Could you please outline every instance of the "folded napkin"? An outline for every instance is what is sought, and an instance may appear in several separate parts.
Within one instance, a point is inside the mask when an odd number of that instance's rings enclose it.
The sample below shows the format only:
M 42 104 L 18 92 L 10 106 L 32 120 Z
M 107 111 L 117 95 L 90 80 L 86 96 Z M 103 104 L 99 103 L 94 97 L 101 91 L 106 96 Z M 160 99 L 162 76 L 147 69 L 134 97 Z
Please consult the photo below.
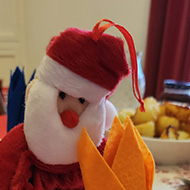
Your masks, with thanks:
M 9 90 L 8 91 L 8 96 L 7 115 L 8 119 L 7 120 L 7 131 L 8 131 L 18 124 L 23 122 L 24 118 L 25 102 L 25 93 L 26 85 L 25 81 L 24 70 L 21 71 L 19 67 L 16 67 L 16 68 L 13 75 L 11 71 Z M 29 81 L 30 82 L 34 77 L 35 71 L 34 71 Z
M 141 137 L 138 132 L 128 117 L 123 127 L 117 117 L 115 117 L 111 129 L 105 149 L 103 156 L 100 154 L 91 140 L 85 128 L 83 130 L 80 137 L 78 144 L 78 157 L 84 183 L 85 189 L 88 190 L 141 190 L 151 190 L 152 188 L 154 173 L 155 164 L 152 155 L 143 141 Z

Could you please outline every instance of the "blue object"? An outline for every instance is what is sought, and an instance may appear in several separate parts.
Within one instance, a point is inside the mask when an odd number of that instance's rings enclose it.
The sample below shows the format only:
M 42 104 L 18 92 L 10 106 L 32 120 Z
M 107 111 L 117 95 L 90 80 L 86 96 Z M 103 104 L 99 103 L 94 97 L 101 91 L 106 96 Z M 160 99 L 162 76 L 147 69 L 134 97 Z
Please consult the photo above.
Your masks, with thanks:
M 7 115 L 7 131 L 9 131 L 15 126 L 18 124 L 23 122 L 24 120 L 25 101 L 25 95 L 26 85 L 25 81 L 24 70 L 21 71 L 19 67 L 16 67 L 16 68 L 13 74 L 11 72 L 10 83 L 8 92 L 8 96 Z M 34 71 L 29 81 L 29 82 L 34 78 L 35 72 L 36 71 Z

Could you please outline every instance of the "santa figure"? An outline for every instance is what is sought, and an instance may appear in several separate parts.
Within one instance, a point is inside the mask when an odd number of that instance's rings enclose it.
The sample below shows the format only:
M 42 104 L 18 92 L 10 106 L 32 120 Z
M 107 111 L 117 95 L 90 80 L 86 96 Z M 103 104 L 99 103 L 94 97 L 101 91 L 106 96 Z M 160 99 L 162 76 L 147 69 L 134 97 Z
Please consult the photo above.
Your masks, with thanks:
M 111 125 L 114 117 L 117 113 L 114 107 L 107 98 L 114 90 L 122 78 L 129 74 L 129 70 L 124 51 L 123 41 L 119 38 L 103 33 L 108 26 L 100 27 L 100 21 L 92 31 L 86 31 L 75 28 L 70 28 L 52 38 L 47 48 L 46 54 L 42 63 L 37 70 L 35 78 L 28 86 L 26 93 L 26 103 L 24 123 L 20 124 L 12 129 L 0 142 L 0 190 L 49 190 L 84 189 L 81 173 L 77 157 L 77 143 L 82 130 L 85 127 L 91 139 L 102 154 L 106 142 L 104 137 L 104 133 Z M 109 21 L 111 27 L 113 23 Z

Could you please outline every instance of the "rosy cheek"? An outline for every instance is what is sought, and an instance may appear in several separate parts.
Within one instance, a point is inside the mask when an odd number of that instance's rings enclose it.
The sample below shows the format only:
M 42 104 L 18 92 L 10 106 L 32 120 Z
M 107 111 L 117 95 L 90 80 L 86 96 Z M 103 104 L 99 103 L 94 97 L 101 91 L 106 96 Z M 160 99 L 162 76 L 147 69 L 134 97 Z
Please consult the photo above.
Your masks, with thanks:
M 60 116 L 60 118 L 65 127 L 67 127 L 71 129 L 77 126 L 79 122 L 80 115 L 84 112 L 86 108 L 89 104 L 88 102 L 81 103 L 78 98 L 75 98 L 68 95 L 65 95 L 67 96 L 63 99 L 59 97 L 58 96 L 57 103 L 58 112 Z
M 57 105 L 58 113 L 60 114 L 65 110 L 70 109 L 68 110 L 73 110 L 80 116 L 89 104 L 88 102 L 83 102 L 85 103 L 81 104 L 78 98 L 70 97 L 72 96 L 67 95 L 63 101 L 59 96 L 57 100 Z
M 85 110 L 89 103 L 87 103 L 87 102 L 83 104 L 77 103 L 74 109 L 78 114 L 80 116 Z
M 65 104 L 61 98 L 58 98 L 57 102 L 57 106 L 58 112 L 59 114 L 63 112 L 65 108 Z

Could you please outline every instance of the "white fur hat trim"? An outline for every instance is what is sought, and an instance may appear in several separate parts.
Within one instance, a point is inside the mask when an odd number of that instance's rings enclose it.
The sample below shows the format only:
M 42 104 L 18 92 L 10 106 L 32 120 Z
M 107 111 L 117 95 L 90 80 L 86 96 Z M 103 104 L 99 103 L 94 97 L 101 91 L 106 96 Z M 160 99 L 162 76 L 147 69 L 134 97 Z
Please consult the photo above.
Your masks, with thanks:
M 71 71 L 67 68 L 61 65 L 46 55 L 39 67 L 36 74 L 38 78 L 42 80 L 51 86 L 53 86 L 62 91 L 74 97 L 82 97 L 86 99 L 89 102 L 93 103 L 101 101 L 102 98 L 110 93 L 110 91 L 86 79 L 78 75 Z

